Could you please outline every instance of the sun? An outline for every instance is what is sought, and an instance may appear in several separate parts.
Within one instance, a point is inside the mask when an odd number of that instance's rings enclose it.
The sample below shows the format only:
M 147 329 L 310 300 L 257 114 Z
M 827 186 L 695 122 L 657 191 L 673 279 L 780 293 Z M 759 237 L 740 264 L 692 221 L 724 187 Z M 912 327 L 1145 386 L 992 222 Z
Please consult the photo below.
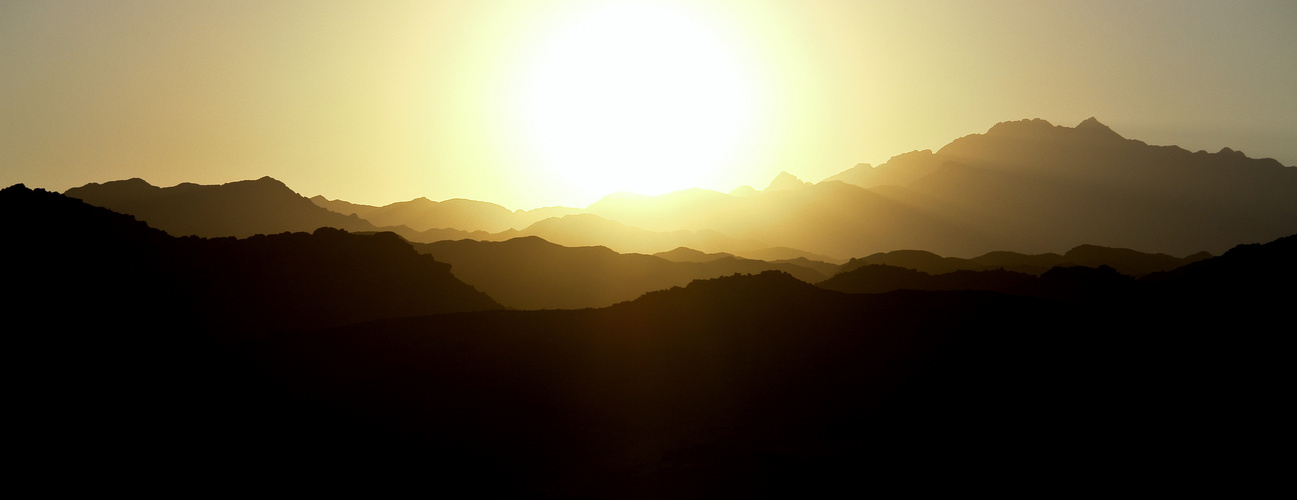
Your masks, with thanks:
M 651 194 L 715 184 L 751 135 L 754 100 L 753 78 L 731 42 L 683 5 L 626 3 L 587 7 L 550 26 L 529 53 L 508 109 L 511 130 L 527 156 L 558 188 L 586 201 L 620 190 Z

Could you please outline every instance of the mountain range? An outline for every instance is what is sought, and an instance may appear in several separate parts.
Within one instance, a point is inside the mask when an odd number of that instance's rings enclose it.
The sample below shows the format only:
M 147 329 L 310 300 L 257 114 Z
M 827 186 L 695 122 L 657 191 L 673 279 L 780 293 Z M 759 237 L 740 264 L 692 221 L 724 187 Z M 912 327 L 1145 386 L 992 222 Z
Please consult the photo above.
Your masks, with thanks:
M 6 227 L 9 400 L 16 474 L 106 486 L 152 478 L 244 488 L 325 476 L 329 488 L 357 477 L 371 490 L 373 474 L 416 477 L 434 488 L 505 497 L 670 498 L 836 495 L 889 484 L 913 489 L 929 482 L 1038 494 L 1040 484 L 1087 490 L 1247 493 L 1283 473 L 1289 423 L 1285 397 L 1293 378 L 1288 329 L 1297 261 L 1290 168 L 1230 151 L 1194 153 L 1125 139 L 1091 119 L 1072 129 L 1030 120 L 1003 123 L 938 150 L 903 154 L 877 167 L 861 166 L 814 185 L 783 174 L 765 190 L 726 194 L 694 189 L 655 197 L 616 193 L 575 214 L 559 208 L 522 213 L 468 200 L 402 203 L 377 222 L 364 219 L 384 209 L 302 197 L 275 179 L 158 188 L 137 179 L 85 186 L 60 194 L 18 185 L 0 190 Z
M 1087 244 L 1185 256 L 1203 251 L 1217 254 L 1240 242 L 1263 242 L 1297 231 L 1297 171 L 1269 159 L 1252 159 L 1227 147 L 1216 153 L 1192 152 L 1173 146 L 1155 146 L 1123 137 L 1092 118 L 1071 129 L 1036 119 L 999 123 L 985 133 L 961 137 L 935 152 L 928 150 L 902 154 L 877 167 L 861 164 L 814 185 L 782 172 L 765 190 L 738 195 L 695 189 L 654 196 L 614 193 L 583 209 L 559 207 L 514 212 L 492 203 L 467 200 L 434 201 L 419 199 L 374 208 L 320 197 L 308 200 L 270 178 L 215 186 L 183 185 L 158 189 L 137 179 L 69 189 L 67 195 L 133 215 L 175 235 L 232 236 L 308 230 L 325 225 L 355 231 L 386 229 L 418 243 L 462 239 L 501 241 L 521 236 L 537 236 L 565 246 L 604 246 L 622 253 L 657 253 L 681 247 L 768 260 L 768 248 L 790 249 L 782 257 L 837 262 L 881 252 L 919 249 L 944 255 L 973 257 L 998 250 L 1041 255 Z M 311 210 L 310 203 L 330 211 Z
M 946 255 L 972 256 L 1002 250 L 1039 254 L 1089 244 L 1179 255 L 1204 251 L 1218 253 L 1241 241 L 1268 241 L 1297 231 L 1297 171 L 1270 159 L 1257 160 L 1227 148 L 1216 153 L 1192 152 L 1173 146 L 1155 146 L 1125 138 L 1090 118 L 1074 128 L 1055 126 L 1043 120 L 1004 121 L 986 132 L 957 139 L 936 152 L 920 151 L 899 155 L 878 166 L 859 165 L 834 177 L 855 182 L 827 181 L 810 186 L 779 183 L 791 187 L 744 197 L 696 190 L 651 197 L 612 195 L 587 208 L 590 212 L 648 230 L 714 230 L 732 237 L 843 258 L 895 250 L 920 249 Z
M 609 306 L 619 302 L 629 301 L 651 291 L 686 285 L 692 281 L 736 274 L 755 274 L 771 270 L 786 272 L 805 282 L 817 282 L 828 278 L 814 269 L 785 262 L 775 263 L 723 255 L 703 262 L 673 261 L 662 257 L 639 254 L 621 254 L 604 247 L 589 246 L 572 248 L 551 243 L 535 236 L 516 238 L 501 242 L 485 242 L 466 240 L 414 244 L 415 249 L 451 265 L 452 273 L 509 307 L 524 309 L 573 309 Z

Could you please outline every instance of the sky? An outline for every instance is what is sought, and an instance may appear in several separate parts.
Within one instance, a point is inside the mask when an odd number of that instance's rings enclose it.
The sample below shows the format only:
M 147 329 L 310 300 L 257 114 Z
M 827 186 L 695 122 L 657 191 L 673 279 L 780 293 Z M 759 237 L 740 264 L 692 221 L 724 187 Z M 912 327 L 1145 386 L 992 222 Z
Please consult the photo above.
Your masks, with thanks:
M 0 14 L 0 183 L 61 191 L 88 183 L 139 177 L 155 185 L 216 184 L 272 176 L 301 194 L 378 205 L 422 197 L 478 199 L 518 209 L 558 205 L 583 207 L 616 190 L 653 194 L 696 186 L 726 192 L 742 185 L 764 188 L 781 170 L 815 182 L 862 163 L 878 164 L 907 151 L 933 149 L 1002 121 L 1036 118 L 1071 127 L 1092 115 L 1129 139 L 1214 152 L 1224 147 L 1297 166 L 1297 2 L 1289 1 L 727 1 L 279 1 L 3 0 Z

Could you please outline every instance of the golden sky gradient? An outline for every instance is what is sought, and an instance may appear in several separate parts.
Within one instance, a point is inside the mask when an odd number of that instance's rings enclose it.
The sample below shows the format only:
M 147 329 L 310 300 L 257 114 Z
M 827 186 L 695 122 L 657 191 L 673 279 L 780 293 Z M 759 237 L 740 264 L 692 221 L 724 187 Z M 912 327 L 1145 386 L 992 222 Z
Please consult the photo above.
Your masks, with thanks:
M 184 182 L 215 184 L 270 175 L 304 194 L 378 205 L 420 197 L 480 199 L 519 209 L 551 205 L 585 206 L 613 190 L 657 193 L 691 186 L 728 191 L 742 184 L 762 188 L 782 169 L 815 182 L 862 162 L 877 164 L 905 151 L 934 148 L 1002 121 L 1037 117 L 1070 127 L 1092 115 L 1126 137 L 1211 151 L 1227 147 L 1297 165 L 1297 1 L 1123 1 L 663 1 L 659 2 L 535 1 L 5 1 L 0 4 L 0 180 L 60 191 L 87 183 L 139 177 L 162 187 Z

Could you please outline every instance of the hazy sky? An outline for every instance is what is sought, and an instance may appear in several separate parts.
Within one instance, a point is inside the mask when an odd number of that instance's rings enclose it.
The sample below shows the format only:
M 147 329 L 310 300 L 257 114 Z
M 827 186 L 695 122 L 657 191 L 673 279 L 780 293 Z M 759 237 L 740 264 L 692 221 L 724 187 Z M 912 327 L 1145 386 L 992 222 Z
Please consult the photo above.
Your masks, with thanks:
M 727 191 L 745 183 L 761 189 L 782 169 L 814 182 L 863 162 L 878 164 L 899 153 L 932 148 L 1007 120 L 1040 118 L 1070 127 L 1092 115 L 1130 139 L 1215 151 L 1225 146 L 1297 166 L 1297 1 L 756 1 L 605 2 L 583 1 L 113 1 L 3 0 L 0 4 L 0 185 L 19 183 L 61 191 L 81 184 L 137 177 L 163 187 L 185 182 L 210 184 L 273 176 L 302 194 L 380 205 L 420 197 L 482 199 L 517 209 L 556 204 L 583 206 L 616 189 L 653 192 L 695 186 Z

